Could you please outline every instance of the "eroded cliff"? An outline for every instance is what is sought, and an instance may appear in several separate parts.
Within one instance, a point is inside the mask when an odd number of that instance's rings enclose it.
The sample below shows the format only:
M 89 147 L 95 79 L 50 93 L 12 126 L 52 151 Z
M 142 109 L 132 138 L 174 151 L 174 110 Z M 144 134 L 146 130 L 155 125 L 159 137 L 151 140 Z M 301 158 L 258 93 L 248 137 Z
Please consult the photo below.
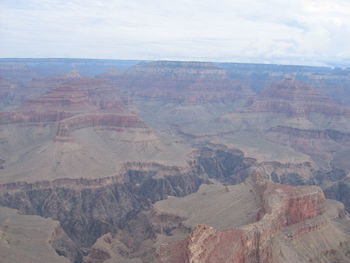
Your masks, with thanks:
M 198 225 L 186 239 L 165 245 L 159 247 L 158 253 L 160 262 L 236 262 L 283 262 L 283 258 L 288 256 L 287 251 L 276 245 L 277 240 L 284 240 L 288 239 L 290 243 L 304 235 L 324 235 L 324 229 L 335 227 L 326 211 L 326 200 L 320 188 L 316 187 L 293 187 L 266 182 L 259 176 L 255 175 L 246 182 L 252 184 L 256 195 L 261 197 L 261 209 L 257 216 L 257 222 L 234 229 L 220 230 L 207 225 Z M 332 249 L 348 262 L 350 261 L 343 249 L 348 250 L 348 238 L 340 233 L 338 228 L 336 239 L 338 243 L 333 243 L 334 236 L 325 241 L 326 246 L 318 247 L 318 240 L 314 240 L 315 249 L 302 259 L 302 262 L 312 262 L 318 255 Z M 289 246 L 296 254 L 303 248 Z M 342 216 L 341 209 L 331 217 L 337 217 Z M 331 258 L 323 259 L 323 262 L 331 262 Z M 297 257 L 287 261 L 292 262 L 298 261 Z

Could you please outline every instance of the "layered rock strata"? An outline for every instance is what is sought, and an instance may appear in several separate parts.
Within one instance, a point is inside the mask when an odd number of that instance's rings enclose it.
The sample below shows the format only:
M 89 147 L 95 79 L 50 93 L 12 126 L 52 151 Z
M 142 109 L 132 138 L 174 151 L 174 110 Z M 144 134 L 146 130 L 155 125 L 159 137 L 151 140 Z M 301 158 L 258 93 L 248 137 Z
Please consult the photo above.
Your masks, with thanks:
M 116 177 L 92 180 L 60 179 L 53 181 L 44 181 L 31 184 L 27 183 L 13 183 L 0 186 L 1 190 L 0 205 L 17 209 L 24 213 L 49 217 L 59 221 L 62 227 L 80 249 L 91 247 L 98 237 L 110 232 L 115 232 L 142 209 L 157 201 L 165 198 L 169 195 L 183 196 L 196 191 L 200 185 L 209 181 L 197 171 L 182 171 L 172 169 L 164 169 L 164 172 L 151 170 L 142 171 L 138 170 L 128 170 L 123 176 L 122 182 Z M 162 173 L 156 177 L 156 173 Z
M 159 61 L 155 62 L 141 63 L 123 72 L 119 72 L 116 74 L 108 74 L 100 75 L 101 78 L 111 79 L 114 83 L 128 94 L 133 96 L 136 95 L 140 97 L 192 103 L 202 103 L 232 100 L 236 100 L 253 94 L 250 90 L 237 80 L 231 79 L 224 70 L 211 63 L 195 62 L 185 62 Z
M 275 240 L 283 233 L 284 238 L 292 240 L 303 234 L 311 232 L 316 232 L 329 224 L 329 218 L 326 217 L 326 200 L 320 188 L 316 187 L 293 187 L 265 182 L 258 175 L 249 182 L 255 184 L 254 188 L 256 192 L 262 199 L 262 207 L 257 216 L 258 222 L 235 229 L 221 230 L 205 225 L 200 225 L 195 228 L 187 239 L 159 247 L 159 262 L 233 262 L 237 263 L 242 262 L 282 262 L 276 256 L 278 253 L 274 244 Z M 334 246 L 338 247 L 339 243 Z
M 343 115 L 350 116 L 350 112 L 348 108 L 343 108 L 338 106 L 328 98 L 316 92 L 312 86 L 302 83 L 293 78 L 289 78 L 272 84 L 271 87 L 267 88 L 252 101 L 248 109 L 255 112 L 272 112 L 285 113 L 293 115 L 302 116 L 313 113 L 319 113 L 329 115 Z

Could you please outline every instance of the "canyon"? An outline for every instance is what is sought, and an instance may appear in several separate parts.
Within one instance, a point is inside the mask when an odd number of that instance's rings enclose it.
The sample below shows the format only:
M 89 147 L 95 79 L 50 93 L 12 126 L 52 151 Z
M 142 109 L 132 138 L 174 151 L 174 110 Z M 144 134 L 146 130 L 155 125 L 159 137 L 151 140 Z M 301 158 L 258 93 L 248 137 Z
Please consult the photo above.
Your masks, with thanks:
M 348 71 L 323 67 L 315 67 L 202 62 L 53 59 L 32 60 L 0 59 L 0 256 L 9 262 L 71 262 L 76 263 L 213 262 L 273 262 L 350 262 L 350 191 L 349 187 L 350 119 Z

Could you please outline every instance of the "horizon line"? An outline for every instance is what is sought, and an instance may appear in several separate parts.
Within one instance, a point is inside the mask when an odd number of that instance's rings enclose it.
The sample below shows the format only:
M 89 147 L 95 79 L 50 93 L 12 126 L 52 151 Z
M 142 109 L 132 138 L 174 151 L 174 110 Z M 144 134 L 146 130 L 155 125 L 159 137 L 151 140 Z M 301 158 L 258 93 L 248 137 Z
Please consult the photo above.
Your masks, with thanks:
M 232 61 L 198 60 L 174 59 L 127 59 L 105 58 L 81 58 L 77 57 L 73 58 L 65 57 L 44 57 L 40 58 L 28 57 L 0 57 L 0 60 L 84 60 L 117 61 L 126 61 L 153 62 L 157 61 L 162 62 L 185 62 L 192 63 L 190 62 L 205 63 L 230 64 L 241 64 L 260 65 L 264 65 L 287 66 L 303 67 L 322 68 L 350 68 L 350 66 L 341 66 L 321 65 L 299 64 L 270 63 L 260 62 L 246 62 Z

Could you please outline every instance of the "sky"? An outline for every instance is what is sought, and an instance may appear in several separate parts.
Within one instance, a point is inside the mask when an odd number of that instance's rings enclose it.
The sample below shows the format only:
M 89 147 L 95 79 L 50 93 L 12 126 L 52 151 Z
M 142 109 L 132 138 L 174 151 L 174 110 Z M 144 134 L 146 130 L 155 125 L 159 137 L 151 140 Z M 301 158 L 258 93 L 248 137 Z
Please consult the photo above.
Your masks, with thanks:
M 267 63 L 313 65 L 350 65 L 350 0 L 103 0 L 0 0 L 0 57 L 44 58 L 49 57 L 76 58 L 171 60 L 188 60 Z

